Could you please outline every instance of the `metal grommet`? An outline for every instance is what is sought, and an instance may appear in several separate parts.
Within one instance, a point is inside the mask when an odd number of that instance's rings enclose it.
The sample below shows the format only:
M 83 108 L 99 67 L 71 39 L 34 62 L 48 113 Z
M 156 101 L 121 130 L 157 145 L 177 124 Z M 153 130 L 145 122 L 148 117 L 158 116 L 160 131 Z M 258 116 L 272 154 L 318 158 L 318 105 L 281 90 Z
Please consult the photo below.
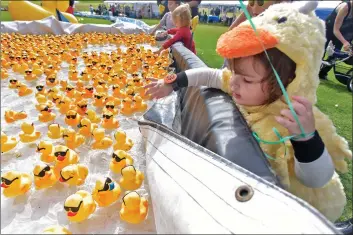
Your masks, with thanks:
M 251 187 L 247 185 L 245 185 L 238 187 L 238 188 L 235 192 L 235 196 L 237 200 L 237 201 L 241 202 L 245 202 L 250 200 L 253 196 L 254 192 L 252 188 L 253 187 Z

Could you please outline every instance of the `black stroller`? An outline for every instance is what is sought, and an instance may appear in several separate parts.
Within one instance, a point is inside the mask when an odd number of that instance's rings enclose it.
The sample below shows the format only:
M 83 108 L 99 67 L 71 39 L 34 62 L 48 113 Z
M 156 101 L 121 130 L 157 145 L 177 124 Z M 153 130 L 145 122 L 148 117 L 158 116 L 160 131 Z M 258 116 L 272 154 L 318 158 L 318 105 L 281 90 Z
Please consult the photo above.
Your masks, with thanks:
M 353 86 L 352 82 L 353 78 L 353 55 L 352 51 L 348 52 L 345 52 L 335 49 L 331 42 L 327 49 L 327 53 L 335 58 L 329 61 L 323 61 L 322 63 L 322 67 L 325 66 L 333 66 L 335 76 L 338 81 L 343 84 L 347 87 L 348 91 L 352 92 L 353 90 Z

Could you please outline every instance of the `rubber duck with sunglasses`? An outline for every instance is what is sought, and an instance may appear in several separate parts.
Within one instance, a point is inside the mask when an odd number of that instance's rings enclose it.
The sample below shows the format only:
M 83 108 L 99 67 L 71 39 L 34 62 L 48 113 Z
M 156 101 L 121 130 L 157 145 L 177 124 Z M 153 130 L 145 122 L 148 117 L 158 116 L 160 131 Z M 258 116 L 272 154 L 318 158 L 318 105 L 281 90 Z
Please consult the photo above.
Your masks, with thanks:
M 112 179 L 108 177 L 100 177 L 96 182 L 95 187 L 93 190 L 92 194 L 93 198 L 98 205 L 98 206 L 102 207 L 106 207 L 111 205 L 112 204 L 117 201 L 121 193 L 121 190 L 119 184 Z
M 87 219 L 91 214 L 95 212 L 96 208 L 96 205 L 91 194 L 91 193 L 88 192 L 83 190 L 80 190 L 74 194 L 69 196 L 65 201 L 64 206 L 64 208 L 67 213 L 67 218 L 72 222 L 81 222 Z
M 58 179 L 55 175 L 54 172 L 54 166 L 50 166 L 44 163 L 41 162 L 36 165 L 35 166 L 33 170 L 34 179 L 34 183 L 36 190 L 39 190 L 51 187 L 53 186 L 57 183 Z
M 31 178 L 29 174 L 16 171 L 11 171 L 4 173 L 1 177 L 1 186 L 3 189 L 3 193 L 5 197 L 15 197 L 24 194 L 30 190 L 32 182 Z
M 120 125 L 117 119 L 114 118 L 114 114 L 111 112 L 107 110 L 103 113 L 102 117 L 103 117 L 101 125 L 102 125 L 102 127 L 108 130 L 110 130 L 118 128 Z
M 52 121 L 54 121 L 56 117 L 56 114 L 53 113 L 49 106 L 48 106 L 44 104 L 40 104 L 38 108 L 40 109 L 40 113 L 38 117 L 39 121 L 44 123 Z
M 40 157 L 41 161 L 48 163 L 54 162 L 55 160 L 54 152 L 54 148 L 52 143 L 48 141 L 40 141 L 38 145 L 37 146 L 36 152 L 40 153 L 41 154 Z
M 75 164 L 79 162 L 79 157 L 75 151 L 70 149 L 66 146 L 62 145 L 58 145 L 54 147 L 54 153 L 55 159 L 54 172 L 57 178 L 61 177 L 60 176 L 60 172 L 64 167 L 69 165 L 71 164 Z
M 77 112 L 78 111 L 73 110 L 69 110 L 66 114 L 65 121 L 66 124 L 72 127 L 76 127 L 79 124 L 81 117 Z

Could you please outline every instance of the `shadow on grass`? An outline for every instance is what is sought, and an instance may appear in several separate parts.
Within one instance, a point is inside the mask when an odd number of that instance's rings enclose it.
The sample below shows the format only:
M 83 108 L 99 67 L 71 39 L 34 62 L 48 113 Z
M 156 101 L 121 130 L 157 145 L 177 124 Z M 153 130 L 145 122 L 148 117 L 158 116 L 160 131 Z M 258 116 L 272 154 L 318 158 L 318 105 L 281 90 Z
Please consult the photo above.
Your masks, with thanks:
M 336 81 L 332 81 L 333 79 L 337 80 L 334 78 L 330 78 L 330 80 L 320 80 L 320 85 L 324 86 L 329 89 L 336 90 L 338 92 L 350 92 L 347 89 L 346 85 L 341 83 L 337 83 Z

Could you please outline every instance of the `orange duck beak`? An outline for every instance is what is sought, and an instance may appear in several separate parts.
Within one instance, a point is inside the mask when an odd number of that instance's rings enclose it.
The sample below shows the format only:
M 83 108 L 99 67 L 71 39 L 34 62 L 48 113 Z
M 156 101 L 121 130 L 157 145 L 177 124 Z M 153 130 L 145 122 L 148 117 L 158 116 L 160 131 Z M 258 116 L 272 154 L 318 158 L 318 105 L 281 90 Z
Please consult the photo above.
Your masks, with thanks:
M 269 32 L 263 29 L 257 29 L 257 34 L 254 30 L 249 24 L 245 26 L 239 26 L 230 31 L 223 34 L 219 39 L 217 43 L 217 47 L 216 52 L 221 56 L 228 59 L 234 58 L 245 57 L 255 55 L 260 53 L 264 51 L 264 47 L 266 49 L 274 48 L 278 43 L 278 39 L 273 35 Z

